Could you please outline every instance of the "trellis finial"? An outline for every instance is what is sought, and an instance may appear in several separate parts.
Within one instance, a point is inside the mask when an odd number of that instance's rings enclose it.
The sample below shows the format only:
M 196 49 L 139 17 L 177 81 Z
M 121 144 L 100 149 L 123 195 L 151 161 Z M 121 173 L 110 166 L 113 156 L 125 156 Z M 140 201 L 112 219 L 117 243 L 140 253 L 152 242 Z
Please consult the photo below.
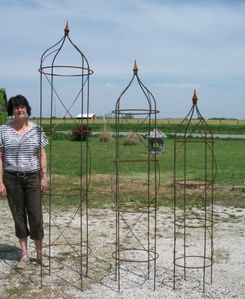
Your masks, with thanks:
M 134 63 L 134 68 L 133 69 L 134 75 L 137 75 L 138 73 L 138 68 L 136 63 L 136 59 Z
M 69 33 L 68 20 L 66 23 L 65 29 L 64 27 L 65 36 L 67 36 Z
M 192 99 L 194 105 L 196 105 L 198 100 L 198 98 L 196 94 L 196 89 L 194 89 L 194 91 Z

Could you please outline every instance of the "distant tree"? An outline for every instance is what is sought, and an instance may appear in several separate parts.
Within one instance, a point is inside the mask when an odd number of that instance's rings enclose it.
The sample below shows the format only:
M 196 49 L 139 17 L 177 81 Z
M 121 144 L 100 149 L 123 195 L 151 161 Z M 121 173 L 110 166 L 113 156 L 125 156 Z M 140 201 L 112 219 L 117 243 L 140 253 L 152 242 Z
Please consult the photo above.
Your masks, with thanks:
M 6 123 L 7 117 L 7 98 L 5 90 L 6 89 L 0 88 L 0 124 L 2 124 Z

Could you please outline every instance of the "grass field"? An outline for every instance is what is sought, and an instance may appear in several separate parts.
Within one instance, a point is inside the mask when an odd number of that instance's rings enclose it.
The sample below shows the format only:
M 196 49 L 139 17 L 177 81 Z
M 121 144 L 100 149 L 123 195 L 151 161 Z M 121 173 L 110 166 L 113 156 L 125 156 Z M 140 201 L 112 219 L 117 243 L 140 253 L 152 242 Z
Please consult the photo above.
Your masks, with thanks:
M 245 120 L 231 120 L 227 119 L 223 120 L 215 120 L 207 120 L 207 124 L 209 125 L 212 132 L 218 134 L 245 134 Z M 41 123 L 44 128 L 47 132 L 52 130 L 63 131 L 72 130 L 80 125 L 81 120 L 73 119 L 52 119 L 52 122 L 48 119 L 42 119 Z M 179 133 L 184 132 L 186 125 L 181 124 L 182 119 L 157 119 L 157 128 L 161 130 L 166 134 L 178 132 Z M 142 122 L 142 119 L 132 118 L 134 119 L 124 119 L 120 124 L 119 130 L 126 133 L 129 129 L 140 132 L 143 132 L 147 130 L 147 124 Z M 114 118 L 109 118 L 104 121 L 102 119 L 88 120 L 84 120 L 83 123 L 88 125 L 91 128 L 92 132 L 97 132 L 101 131 L 105 127 L 106 127 L 113 131 L 115 130 L 115 122 Z M 39 122 L 38 119 L 34 119 L 35 122 Z M 195 123 L 195 119 L 191 122 Z
M 77 196 L 69 193 L 79 192 L 80 176 L 80 161 L 87 156 L 90 162 L 87 166 L 87 171 L 91 170 L 90 191 L 90 196 L 91 204 L 97 207 L 104 203 L 111 203 L 114 185 L 115 172 L 113 160 L 115 156 L 115 141 L 114 137 L 110 142 L 99 142 L 99 135 L 91 136 L 88 141 L 89 147 L 89 152 L 85 152 L 86 148 L 83 142 L 82 143 L 71 140 L 70 132 L 79 124 L 80 120 L 62 119 L 54 119 L 50 127 L 50 119 L 43 119 L 42 124 L 48 135 L 52 132 L 52 146 L 48 146 L 47 149 L 49 167 L 56 178 L 52 187 L 60 190 L 58 200 L 61 203 L 72 203 Z M 236 197 L 240 203 L 241 198 L 245 198 L 245 140 L 233 139 L 215 139 L 215 154 L 217 165 L 215 184 L 222 187 L 217 189 L 218 197 L 229 203 L 232 197 L 233 203 Z M 171 134 L 175 132 L 183 132 L 185 125 L 180 125 L 181 119 L 157 119 L 157 127 L 168 135 L 164 153 L 160 154 L 158 158 L 159 162 L 161 186 L 159 192 L 159 199 L 160 203 L 171 202 L 173 197 L 172 180 L 173 182 L 173 139 Z M 214 133 L 239 134 L 245 134 L 245 120 L 227 120 L 214 119 L 206 121 Z M 140 185 L 140 181 L 146 174 L 146 169 L 142 166 L 136 166 L 132 164 L 123 168 L 123 176 L 129 193 L 134 192 L 135 186 Z M 190 155 L 194 157 L 188 167 L 188 175 L 192 178 L 199 178 L 203 173 L 202 165 L 198 161 L 202 151 L 193 147 L 191 150 Z M 109 118 L 105 123 L 102 119 L 88 120 L 88 124 L 93 132 L 101 132 L 105 127 L 110 131 L 114 131 L 115 118 Z M 124 123 L 120 126 L 120 131 L 128 132 L 130 129 L 144 132 L 147 128 L 141 123 L 141 119 L 126 119 Z M 146 149 L 140 145 L 124 147 L 125 158 L 130 159 L 132 150 L 140 156 Z M 50 148 L 52 148 L 52 155 L 50 155 Z M 124 137 L 120 137 L 122 143 Z
M 245 140 L 225 140 L 215 139 L 215 155 L 217 163 L 217 176 L 216 181 L 218 184 L 229 185 L 244 185 L 245 179 L 245 161 L 244 157 L 245 151 Z M 79 166 L 78 166 L 81 156 L 81 147 L 80 142 L 73 141 L 68 139 L 62 140 L 52 140 L 52 146 L 53 150 L 52 161 L 57 174 L 61 174 L 70 175 L 70 174 L 79 175 Z M 111 175 L 113 171 L 113 159 L 115 155 L 115 140 L 106 143 L 100 142 L 98 136 L 89 137 L 89 144 L 91 160 L 91 170 L 92 174 L 104 174 Z M 171 180 L 173 175 L 173 139 L 166 139 L 165 152 L 158 156 L 160 168 L 161 176 L 165 181 Z M 132 149 L 134 151 L 138 151 L 139 155 L 145 151 L 145 148 L 140 145 L 135 145 L 133 146 L 125 146 L 125 158 L 130 158 Z M 143 172 L 143 169 L 138 168 L 138 171 L 133 165 L 127 169 L 127 173 L 130 176 L 134 175 L 136 170 L 138 175 L 141 176 Z M 198 161 L 198 155 L 192 155 L 195 157 L 190 167 L 191 167 L 190 172 L 196 173 Z M 47 148 L 48 155 L 49 157 L 49 148 Z M 198 150 L 193 148 L 193 152 Z
M 241 120 L 235 119 L 207 119 L 206 122 L 210 125 L 227 125 L 234 126 L 245 125 L 245 119 Z M 157 124 L 161 125 L 162 124 L 179 124 L 184 120 L 181 118 L 161 118 L 157 119 Z M 112 125 L 115 121 L 113 117 L 111 118 L 107 118 L 105 121 L 101 118 L 94 119 L 92 120 L 88 120 L 88 123 L 92 125 L 93 124 L 104 124 L 104 122 L 109 125 Z M 55 118 L 54 120 L 53 118 L 53 123 L 58 124 L 65 124 L 63 123 L 70 124 L 74 124 L 74 119 L 66 118 Z M 132 119 L 127 119 L 127 121 L 133 124 L 136 124 L 142 121 L 138 118 L 130 118 Z M 43 118 L 42 121 L 43 124 L 46 124 L 50 122 L 50 118 Z
M 52 188 L 59 190 L 58 202 L 64 204 L 72 203 L 79 191 L 80 177 L 80 166 L 81 156 L 84 160 L 87 153 L 89 160 L 88 171 L 91 170 L 90 187 L 90 205 L 97 207 L 107 203 L 112 203 L 112 198 L 113 184 L 115 177 L 115 171 L 113 162 L 115 155 L 115 139 L 105 143 L 99 141 L 99 136 L 90 137 L 88 142 L 90 151 L 86 153 L 85 142 L 72 141 L 67 135 L 60 139 L 52 140 L 52 145 L 47 147 L 47 152 L 49 165 L 55 178 Z M 227 202 L 234 201 L 237 197 L 240 206 L 241 198 L 245 199 L 245 161 L 244 157 L 245 151 L 245 140 L 225 140 L 215 139 L 215 155 L 217 163 L 217 168 L 215 184 L 220 187 L 217 190 L 218 197 Z M 171 138 L 166 140 L 166 144 L 165 151 L 158 156 L 160 172 L 160 180 L 161 186 L 159 192 L 159 204 L 171 203 L 173 196 L 172 182 L 173 180 L 173 139 Z M 135 192 L 135 186 L 140 186 L 144 189 L 144 184 L 140 182 L 146 175 L 146 168 L 131 163 L 123 169 L 122 177 L 128 193 Z M 202 164 L 199 163 L 200 156 L 198 148 L 193 148 L 193 152 L 189 152 L 193 157 L 192 161 L 189 165 L 188 172 L 192 178 L 203 176 L 203 171 Z M 140 156 L 145 152 L 145 147 L 141 145 L 132 145 L 123 147 L 125 159 L 130 158 L 132 151 Z M 52 148 L 52 155 L 50 160 L 50 148 Z M 121 142 L 123 142 L 124 137 L 121 137 Z

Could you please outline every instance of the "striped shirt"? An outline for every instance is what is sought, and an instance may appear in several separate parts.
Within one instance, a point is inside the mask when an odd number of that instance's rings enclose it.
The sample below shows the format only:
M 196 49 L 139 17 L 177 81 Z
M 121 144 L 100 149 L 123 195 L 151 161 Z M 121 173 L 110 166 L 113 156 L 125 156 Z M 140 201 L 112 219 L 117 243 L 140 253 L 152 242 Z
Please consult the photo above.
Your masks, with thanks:
M 39 150 L 43 148 L 47 145 L 48 141 L 44 132 L 42 128 L 38 124 L 33 124 L 31 129 L 23 135 L 18 134 L 13 128 L 10 124 L 5 124 L 0 126 L 0 148 L 3 149 L 3 166 L 4 170 L 11 171 L 16 171 L 31 172 L 36 171 L 40 169 L 40 164 L 39 160 L 38 155 Z

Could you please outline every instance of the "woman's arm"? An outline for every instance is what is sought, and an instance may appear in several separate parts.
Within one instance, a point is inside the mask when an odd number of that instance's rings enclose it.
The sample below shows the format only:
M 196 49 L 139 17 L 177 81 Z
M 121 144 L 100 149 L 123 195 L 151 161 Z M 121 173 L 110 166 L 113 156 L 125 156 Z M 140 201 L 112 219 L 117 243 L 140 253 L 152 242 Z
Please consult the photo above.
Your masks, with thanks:
M 48 187 L 47 172 L 47 164 L 46 153 L 44 148 L 42 148 L 39 152 L 40 167 L 41 175 L 41 190 L 42 192 L 46 191 Z
M 4 155 L 3 150 L 4 149 L 0 148 L 0 196 L 2 197 L 6 196 L 6 190 L 5 186 L 3 182 L 3 153 Z

